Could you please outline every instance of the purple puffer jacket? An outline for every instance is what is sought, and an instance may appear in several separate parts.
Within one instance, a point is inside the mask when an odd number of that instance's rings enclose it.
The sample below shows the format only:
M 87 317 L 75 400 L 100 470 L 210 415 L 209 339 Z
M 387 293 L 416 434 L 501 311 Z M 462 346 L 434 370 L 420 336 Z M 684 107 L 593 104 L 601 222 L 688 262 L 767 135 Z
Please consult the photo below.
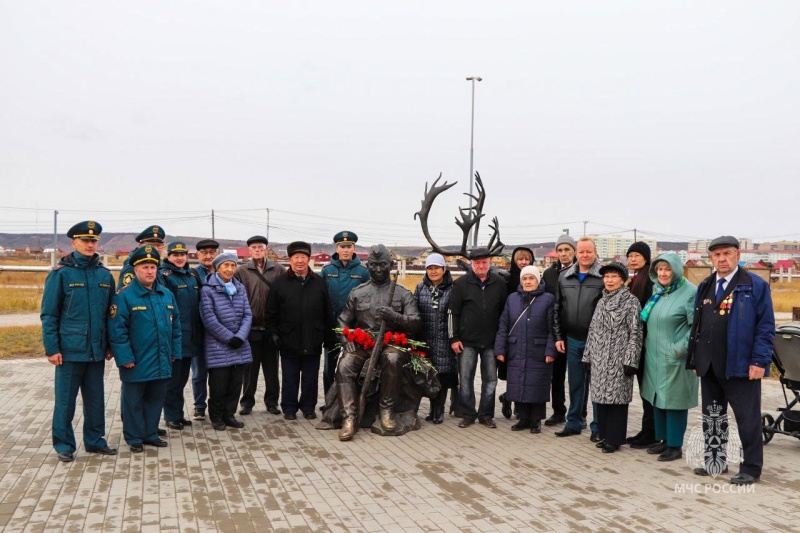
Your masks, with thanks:
M 252 323 L 252 313 L 243 284 L 234 277 L 232 281 L 238 291 L 232 298 L 228 296 L 216 275 L 211 274 L 201 289 L 200 302 L 200 312 L 204 328 L 205 351 L 208 368 L 216 368 L 248 363 L 252 363 L 252 354 L 248 338 Z M 227 344 L 235 337 L 240 338 L 243 342 L 239 348 L 234 349 Z

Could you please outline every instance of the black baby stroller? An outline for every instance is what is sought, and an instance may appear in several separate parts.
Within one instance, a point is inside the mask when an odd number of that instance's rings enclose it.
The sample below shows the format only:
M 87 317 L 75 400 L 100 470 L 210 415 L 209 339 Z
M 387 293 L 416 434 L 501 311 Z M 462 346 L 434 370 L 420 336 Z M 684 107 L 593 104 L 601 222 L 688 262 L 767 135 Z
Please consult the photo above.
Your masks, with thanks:
M 764 444 L 768 444 L 776 433 L 792 436 L 800 439 L 800 408 L 793 410 L 800 401 L 800 322 L 793 322 L 782 325 L 776 329 L 776 335 L 774 340 L 773 361 L 778 369 L 786 403 L 786 407 L 777 408 L 780 413 L 776 419 L 769 414 L 762 414 L 762 432 Z M 789 403 L 787 392 L 788 388 L 794 395 L 794 399 Z

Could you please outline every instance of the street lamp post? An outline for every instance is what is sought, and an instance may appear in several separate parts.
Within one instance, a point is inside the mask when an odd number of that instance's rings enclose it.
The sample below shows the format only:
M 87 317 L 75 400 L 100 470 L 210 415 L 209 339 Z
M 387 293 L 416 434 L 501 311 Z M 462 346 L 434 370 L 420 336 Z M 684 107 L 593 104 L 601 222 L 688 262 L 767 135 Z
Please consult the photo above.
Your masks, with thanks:
M 470 152 L 470 187 L 469 191 L 470 197 L 469 205 L 470 211 L 472 208 L 472 200 L 474 185 L 474 172 L 473 168 L 474 150 L 474 125 L 475 103 L 475 81 L 479 82 L 483 79 L 478 76 L 472 76 L 465 79 L 472 82 L 471 118 L 471 129 Z M 476 224 L 474 232 L 472 236 L 473 246 L 477 246 L 478 233 Z

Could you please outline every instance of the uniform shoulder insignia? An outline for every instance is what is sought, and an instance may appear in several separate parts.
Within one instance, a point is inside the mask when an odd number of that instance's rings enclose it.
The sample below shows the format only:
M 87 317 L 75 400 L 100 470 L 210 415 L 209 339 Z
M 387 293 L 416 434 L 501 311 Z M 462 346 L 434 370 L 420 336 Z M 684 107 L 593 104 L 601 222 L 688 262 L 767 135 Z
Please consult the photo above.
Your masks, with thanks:
M 59 263 L 54 267 L 51 269 L 54 271 L 60 270 L 60 269 L 64 268 L 65 265 Z
M 119 288 L 116 294 L 119 294 L 130 286 L 126 284 Z
M 172 271 L 170 270 L 162 270 L 161 275 L 164 276 L 170 276 L 172 273 Z

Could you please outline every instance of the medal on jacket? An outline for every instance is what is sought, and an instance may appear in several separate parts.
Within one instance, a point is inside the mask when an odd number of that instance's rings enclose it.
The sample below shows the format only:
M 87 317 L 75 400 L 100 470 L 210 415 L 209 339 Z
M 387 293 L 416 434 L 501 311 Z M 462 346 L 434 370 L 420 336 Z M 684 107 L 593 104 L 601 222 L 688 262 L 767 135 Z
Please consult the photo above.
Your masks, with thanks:
M 719 312 L 720 316 L 725 316 L 726 312 L 730 312 L 730 309 L 732 305 L 733 297 L 733 292 L 731 292 L 720 304 L 719 308 Z

